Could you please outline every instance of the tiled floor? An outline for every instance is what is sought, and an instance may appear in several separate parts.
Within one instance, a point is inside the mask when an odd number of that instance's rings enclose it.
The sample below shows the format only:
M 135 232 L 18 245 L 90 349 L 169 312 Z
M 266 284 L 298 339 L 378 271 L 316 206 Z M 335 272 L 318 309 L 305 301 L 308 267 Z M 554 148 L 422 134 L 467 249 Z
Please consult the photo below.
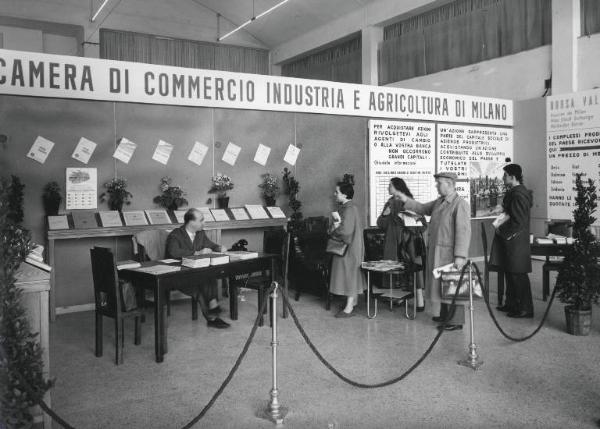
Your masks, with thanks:
M 575 337 L 564 333 L 563 305 L 557 302 L 552 308 L 549 319 L 538 335 L 525 343 L 513 343 L 504 339 L 493 325 L 483 303 L 476 304 L 476 339 L 484 365 L 476 372 L 455 364 L 467 354 L 468 331 L 444 333 L 430 357 L 405 380 L 388 388 L 359 390 L 340 381 L 319 362 L 305 344 L 290 319 L 280 321 L 280 357 L 279 366 L 280 402 L 290 410 L 284 425 L 288 428 L 593 428 L 600 417 L 600 324 L 597 316 L 590 337 Z M 249 292 L 240 304 L 240 318 L 224 331 L 208 329 L 202 320 L 192 322 L 188 302 L 175 303 L 169 322 L 169 352 L 163 364 L 154 363 L 152 321 L 143 324 L 143 345 L 133 346 L 133 325 L 126 328 L 125 365 L 114 366 L 112 321 L 105 320 L 105 355 L 101 358 L 94 357 L 94 318 L 92 312 L 63 315 L 51 327 L 51 372 L 57 381 L 52 394 L 53 408 L 77 428 L 180 428 L 201 410 L 225 378 L 248 336 L 256 310 L 256 294 Z M 374 383 L 394 377 L 406 370 L 424 351 L 436 333 L 430 314 L 421 313 L 415 321 L 405 320 L 399 308 L 392 312 L 383 307 L 375 320 L 366 319 L 364 301 L 358 308 L 358 316 L 350 319 L 335 319 L 332 312 L 325 311 L 322 300 L 305 294 L 294 306 L 301 321 L 319 349 L 344 375 L 361 382 Z M 272 424 L 255 416 L 268 402 L 270 386 L 270 329 L 265 326 L 259 330 L 246 358 L 230 384 L 205 417 L 195 427 L 220 428 L 272 428 Z M 514 335 L 525 335 L 535 328 L 546 306 L 541 300 L 541 264 L 535 263 L 533 280 L 536 320 L 513 320 L 499 315 L 500 322 Z

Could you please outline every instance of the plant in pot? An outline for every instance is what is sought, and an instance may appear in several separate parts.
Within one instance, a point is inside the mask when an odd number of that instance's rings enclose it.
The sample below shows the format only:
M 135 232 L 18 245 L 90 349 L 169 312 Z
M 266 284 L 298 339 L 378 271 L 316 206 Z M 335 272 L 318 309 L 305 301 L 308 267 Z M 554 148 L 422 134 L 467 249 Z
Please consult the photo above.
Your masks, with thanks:
M 46 216 L 53 216 L 58 215 L 60 205 L 62 201 L 61 189 L 57 181 L 51 181 L 46 184 L 43 189 L 42 200 L 44 209 Z
M 292 174 L 290 170 L 286 167 L 283 171 L 284 194 L 288 196 L 289 200 L 289 206 L 292 211 L 288 225 L 289 231 L 293 233 L 300 230 L 302 226 L 303 213 L 300 210 L 302 203 L 297 198 L 300 188 L 299 183 Z
M 109 181 L 104 183 L 105 192 L 100 195 L 100 200 L 103 202 L 107 200 L 110 210 L 122 211 L 123 205 L 130 205 L 130 199 L 133 197 L 131 193 L 127 191 L 127 182 L 125 178 L 114 178 Z
M 188 204 L 187 199 L 183 196 L 187 195 L 181 186 L 172 185 L 172 178 L 166 176 L 161 179 L 159 187 L 162 193 L 161 195 L 154 197 L 153 201 L 160 206 L 169 210 L 176 211 L 180 207 Z
M 600 296 L 600 265 L 597 258 L 600 253 L 600 246 L 591 232 L 590 227 L 597 219 L 592 215 L 596 211 L 597 203 L 596 188 L 592 180 L 588 179 L 586 184 L 582 179 L 580 174 L 576 174 L 576 193 L 573 228 L 574 243 L 567 250 L 557 276 L 556 285 L 558 296 L 561 302 L 565 303 L 565 313 L 567 325 L 567 332 L 574 335 L 588 335 L 591 327 L 591 307 L 593 303 L 597 304 Z
M 211 178 L 212 184 L 209 193 L 217 193 L 217 204 L 218 208 L 228 208 L 229 198 L 227 195 L 227 191 L 233 189 L 234 185 L 230 177 L 219 173 Z
M 263 180 L 259 187 L 262 191 L 262 196 L 264 200 L 266 205 L 270 207 L 276 205 L 276 199 L 279 194 L 280 189 L 278 179 L 277 177 L 269 173 L 266 173 L 261 176 Z

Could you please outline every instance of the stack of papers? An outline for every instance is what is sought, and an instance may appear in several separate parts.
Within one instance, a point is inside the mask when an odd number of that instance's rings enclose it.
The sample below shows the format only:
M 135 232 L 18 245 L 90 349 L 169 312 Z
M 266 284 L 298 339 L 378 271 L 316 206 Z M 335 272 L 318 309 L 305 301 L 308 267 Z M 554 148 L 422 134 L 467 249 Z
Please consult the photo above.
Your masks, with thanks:
M 550 234 L 547 235 L 547 238 L 552 240 L 557 244 L 567 244 L 567 237 L 560 235 L 550 233 Z
M 207 254 L 208 255 L 195 255 L 184 257 L 182 259 L 182 265 L 191 268 L 196 268 L 207 267 L 211 265 L 211 256 Z
M 128 269 L 132 269 L 141 267 L 140 263 L 133 260 L 125 260 L 123 261 L 118 261 L 116 262 L 117 270 Z
M 43 254 L 44 247 L 40 245 L 34 245 L 33 249 L 30 252 L 26 257 L 25 261 L 30 264 L 39 268 L 45 271 L 50 272 L 52 267 L 44 263 Z
M 141 272 L 157 275 L 172 272 L 178 271 L 182 268 L 179 266 L 162 265 L 158 264 L 160 265 L 156 265 L 145 267 L 136 268 L 135 270 Z
M 209 253 L 210 259 L 210 265 L 219 265 L 226 264 L 230 261 L 230 257 L 227 254 L 223 253 L 211 253 L 210 255 Z
M 259 257 L 257 252 L 245 251 L 229 251 L 224 253 L 229 256 L 230 261 L 243 260 L 251 259 Z
M 400 262 L 392 260 L 380 260 L 378 261 L 367 261 L 362 263 L 361 266 L 364 270 L 365 269 L 372 271 L 377 271 L 384 272 L 403 269 L 404 268 L 404 264 Z
M 538 244 L 546 245 L 550 244 L 554 244 L 554 242 L 552 239 L 548 238 L 539 237 L 535 239 L 535 242 Z

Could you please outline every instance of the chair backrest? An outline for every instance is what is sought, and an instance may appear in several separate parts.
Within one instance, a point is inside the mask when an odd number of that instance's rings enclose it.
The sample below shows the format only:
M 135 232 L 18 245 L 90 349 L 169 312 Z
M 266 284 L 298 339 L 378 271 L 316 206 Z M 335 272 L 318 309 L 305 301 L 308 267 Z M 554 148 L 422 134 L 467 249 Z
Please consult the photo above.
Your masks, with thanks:
M 281 272 L 283 279 L 286 279 L 288 271 L 291 242 L 291 235 L 289 232 L 279 229 L 275 230 L 265 230 L 263 236 L 263 249 L 265 253 L 280 254 L 282 263 Z
M 90 251 L 93 279 L 96 311 L 101 311 L 106 314 L 115 316 L 121 313 L 121 301 L 118 296 L 118 277 L 115 259 L 113 254 L 110 249 L 102 247 L 94 247 Z
M 482 221 L 481 226 L 481 233 L 483 252 L 484 260 L 484 264 L 487 268 L 489 260 L 488 255 L 488 249 L 487 234 L 485 229 L 485 225 Z
M 159 229 L 160 230 L 147 230 L 138 232 L 134 236 L 136 242 L 138 246 L 137 252 L 139 261 L 150 260 L 159 260 L 165 258 L 166 250 L 166 243 L 168 235 L 168 231 Z
M 363 234 L 365 250 L 365 260 L 370 261 L 379 260 L 383 260 L 384 251 L 385 235 L 385 231 L 379 228 L 375 227 L 371 227 L 364 229 Z
M 324 216 L 318 216 L 316 217 L 311 217 L 305 218 L 303 222 L 304 224 L 305 231 L 310 232 L 327 232 L 329 224 L 329 219 Z

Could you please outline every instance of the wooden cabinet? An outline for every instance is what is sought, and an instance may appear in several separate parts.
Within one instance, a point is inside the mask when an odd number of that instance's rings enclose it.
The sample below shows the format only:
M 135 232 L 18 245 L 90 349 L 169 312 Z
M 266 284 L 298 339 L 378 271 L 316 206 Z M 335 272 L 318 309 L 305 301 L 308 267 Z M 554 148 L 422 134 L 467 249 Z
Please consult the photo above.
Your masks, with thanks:
M 27 313 L 32 331 L 38 333 L 40 344 L 43 350 L 44 376 L 49 378 L 49 303 L 50 281 L 50 274 L 38 268 L 26 263 L 22 263 L 17 273 L 17 281 L 16 285 L 22 290 L 22 303 Z M 52 425 L 50 417 L 43 413 L 39 407 L 35 407 L 34 414 L 35 422 L 43 422 L 43 427 L 50 429 Z M 50 392 L 47 392 L 44 398 L 45 402 L 50 406 Z

